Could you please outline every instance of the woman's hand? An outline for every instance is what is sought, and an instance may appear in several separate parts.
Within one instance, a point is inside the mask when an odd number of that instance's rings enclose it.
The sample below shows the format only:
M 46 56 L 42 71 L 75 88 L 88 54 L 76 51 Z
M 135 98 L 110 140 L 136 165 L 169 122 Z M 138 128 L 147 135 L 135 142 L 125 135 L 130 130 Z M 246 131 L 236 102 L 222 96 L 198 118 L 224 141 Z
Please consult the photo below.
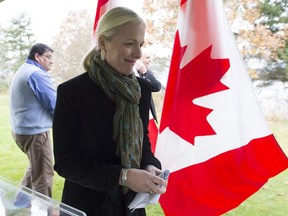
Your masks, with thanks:
M 145 167 L 145 171 L 146 170 L 151 173 L 158 176 L 162 173 L 162 171 L 153 165 L 148 165 Z
M 127 175 L 127 179 L 126 184 L 127 182 L 127 187 L 136 192 L 147 193 L 153 193 L 162 194 L 166 192 L 167 183 L 168 182 L 155 174 L 161 173 L 161 170 L 160 170 L 153 166 L 149 167 L 149 169 L 147 166 L 147 172 L 146 170 L 134 169 L 128 169 Z

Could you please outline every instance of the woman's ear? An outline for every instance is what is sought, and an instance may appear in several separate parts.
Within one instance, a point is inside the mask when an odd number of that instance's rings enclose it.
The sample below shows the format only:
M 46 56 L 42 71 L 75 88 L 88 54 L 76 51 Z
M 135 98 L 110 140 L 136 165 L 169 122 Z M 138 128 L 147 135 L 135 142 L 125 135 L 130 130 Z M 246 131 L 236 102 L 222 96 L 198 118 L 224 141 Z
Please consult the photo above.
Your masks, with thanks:
M 98 45 L 99 43 L 99 48 L 105 50 L 105 40 L 104 36 L 100 36 L 98 42 L 99 42 Z

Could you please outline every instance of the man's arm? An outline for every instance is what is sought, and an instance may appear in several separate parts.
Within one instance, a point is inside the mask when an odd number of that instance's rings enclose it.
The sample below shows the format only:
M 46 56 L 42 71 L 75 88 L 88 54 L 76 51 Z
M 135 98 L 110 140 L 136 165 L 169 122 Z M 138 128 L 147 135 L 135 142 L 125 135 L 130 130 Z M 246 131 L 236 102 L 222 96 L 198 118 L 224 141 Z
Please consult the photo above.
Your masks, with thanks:
M 28 84 L 35 95 L 40 104 L 51 113 L 52 117 L 53 116 L 56 102 L 56 90 L 49 75 L 42 71 L 37 71 L 31 75 L 28 81 Z
M 153 74 L 151 70 L 148 69 L 145 75 L 145 79 L 149 81 L 151 85 L 152 89 L 152 92 L 158 92 L 160 91 L 162 86 L 161 82 L 158 81 Z

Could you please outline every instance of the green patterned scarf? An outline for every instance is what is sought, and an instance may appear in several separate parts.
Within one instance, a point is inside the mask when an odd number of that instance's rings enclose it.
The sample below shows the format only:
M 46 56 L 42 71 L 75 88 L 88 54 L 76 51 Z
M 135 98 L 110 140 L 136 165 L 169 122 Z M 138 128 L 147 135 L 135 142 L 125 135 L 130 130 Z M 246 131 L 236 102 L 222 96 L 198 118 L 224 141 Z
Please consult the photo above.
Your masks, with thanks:
M 128 77 L 123 75 L 116 71 L 104 61 L 100 59 L 100 55 L 97 55 L 94 59 L 88 72 L 90 77 L 97 85 L 101 87 L 107 96 L 112 100 L 116 102 L 116 109 L 113 120 L 113 139 L 117 144 L 116 154 L 121 158 L 121 163 L 123 168 L 140 168 L 140 164 L 142 152 L 143 134 L 143 127 L 139 112 L 139 102 L 141 95 L 141 90 L 138 81 L 134 74 Z

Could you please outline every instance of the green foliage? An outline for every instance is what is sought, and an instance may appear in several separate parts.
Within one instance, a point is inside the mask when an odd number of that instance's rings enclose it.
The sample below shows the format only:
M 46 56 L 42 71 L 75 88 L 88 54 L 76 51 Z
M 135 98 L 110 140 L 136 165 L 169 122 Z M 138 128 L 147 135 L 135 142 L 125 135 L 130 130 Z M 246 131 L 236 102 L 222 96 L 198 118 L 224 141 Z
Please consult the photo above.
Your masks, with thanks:
M 4 60 L 1 64 L 6 63 L 0 68 L 11 70 L 15 72 L 18 68 L 25 60 L 28 54 L 31 47 L 35 42 L 34 35 L 31 28 L 31 21 L 26 13 L 21 13 L 17 18 L 12 18 L 10 26 L 6 29 L 3 29 L 2 35 L 3 39 L 0 42 L 0 47 L 5 51 L 1 54 Z
M 260 74 L 259 75 L 259 79 L 264 80 L 270 82 L 268 81 L 276 80 L 280 80 L 284 82 L 287 82 L 288 80 L 288 72 L 287 74 L 288 64 L 285 68 L 285 64 L 281 64 L 273 62 L 268 62 L 268 66 L 262 69 Z
M 287 24 L 288 22 L 288 16 L 287 14 L 285 15 L 283 14 L 287 13 L 288 8 L 288 1 L 286 0 L 266 0 L 262 3 L 260 3 L 261 12 L 263 16 L 267 19 L 263 19 L 261 22 L 266 25 L 267 25 L 270 30 L 274 33 L 282 29 L 283 28 L 283 24 Z
M 19 67 L 26 59 L 28 54 L 31 47 L 35 43 L 34 35 L 30 27 L 31 23 L 30 18 L 25 13 L 21 13 L 17 18 L 13 18 L 9 27 L 7 28 L 2 28 L 0 25 L 0 51 L 1 49 L 0 56 L 0 92 L 4 92 L 8 90 L 9 84 L 13 74 L 14 74 Z
M 261 14 L 265 18 L 261 19 L 261 23 L 265 25 L 273 34 L 277 34 L 278 32 L 282 31 L 287 34 L 288 20 L 288 0 L 265 0 L 260 6 Z M 271 62 L 268 64 L 277 64 L 275 72 L 268 70 L 272 68 L 271 67 L 264 71 L 264 76 L 269 79 L 275 79 L 276 76 L 278 80 L 287 81 L 288 75 L 288 38 L 286 34 L 284 47 L 282 47 L 277 51 L 280 62 Z
M 278 51 L 278 55 L 279 59 L 282 59 L 285 63 L 286 61 L 287 66 L 286 64 L 286 70 L 288 74 L 288 40 L 286 40 L 285 45 L 286 46 Z M 288 26 L 288 23 L 287 24 Z

